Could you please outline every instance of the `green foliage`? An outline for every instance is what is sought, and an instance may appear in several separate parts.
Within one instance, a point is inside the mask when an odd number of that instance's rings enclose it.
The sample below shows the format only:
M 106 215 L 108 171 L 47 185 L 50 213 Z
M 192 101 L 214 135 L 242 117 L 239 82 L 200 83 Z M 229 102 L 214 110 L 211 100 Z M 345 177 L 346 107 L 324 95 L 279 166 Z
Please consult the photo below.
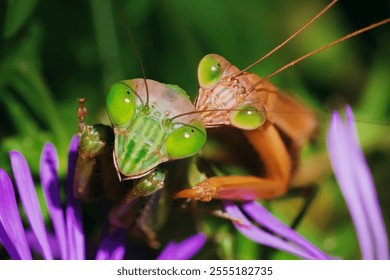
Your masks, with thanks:
M 37 6 L 38 6 L 39 0 L 31 0 L 27 1 L 23 0 L 8 0 L 8 4 L 6 16 L 4 22 L 4 27 L 3 34 L 5 38 L 9 38 L 15 35 L 22 27 L 33 13 Z
M 67 148 L 72 135 L 77 132 L 77 97 L 86 97 L 89 114 L 87 123 L 109 123 L 104 107 L 106 94 L 110 86 L 119 80 L 143 77 L 129 41 L 127 31 L 114 5 L 108 0 L 70 1 L 9 0 L 0 4 L 0 26 L 2 33 L 0 40 L 0 157 L 1 167 L 9 171 L 8 151 L 15 149 L 25 155 L 34 175 L 38 174 L 40 153 L 45 141 L 52 141 L 59 151 L 61 175 L 65 173 Z M 359 258 L 358 245 L 349 237 L 354 235 L 344 203 L 324 159 L 324 141 L 330 110 L 343 108 L 345 103 L 352 104 L 358 120 L 364 120 L 359 125 L 359 132 L 372 169 L 377 176 L 376 183 L 382 202 L 389 194 L 386 176 L 389 164 L 380 160 L 389 159 L 389 127 L 369 122 L 388 122 L 390 98 L 389 61 L 390 39 L 388 25 L 377 29 L 334 47 L 305 61 L 270 80 L 282 89 L 302 98 L 320 114 L 322 129 L 318 137 L 318 144 L 310 148 L 302 161 L 302 165 L 308 164 L 315 171 L 322 168 L 327 170 L 318 181 L 319 188 L 329 187 L 316 198 L 309 213 L 298 230 L 330 253 L 351 258 Z M 197 93 L 197 63 L 207 53 L 218 53 L 241 69 L 265 54 L 291 34 L 329 2 L 327 1 L 294 1 L 176 0 L 156 1 L 135 0 L 122 2 L 122 11 L 132 33 L 148 78 L 165 83 L 177 84 L 188 92 L 193 101 Z M 352 31 L 386 17 L 389 13 L 387 1 L 377 1 L 368 8 L 353 1 L 340 1 L 334 8 L 285 47 L 251 70 L 263 77 L 294 59 Z M 215 239 L 216 249 L 209 256 L 228 258 L 257 258 L 263 256 L 258 246 L 230 232 L 231 228 L 212 219 L 208 234 L 218 233 L 219 237 Z M 292 220 L 288 200 L 275 202 L 274 213 L 287 222 Z M 274 252 L 268 256 L 274 258 L 292 257 Z M 385 218 L 389 222 L 390 208 L 383 207 Z M 317 156 L 316 166 L 310 165 Z M 196 174 L 196 179 L 204 174 Z

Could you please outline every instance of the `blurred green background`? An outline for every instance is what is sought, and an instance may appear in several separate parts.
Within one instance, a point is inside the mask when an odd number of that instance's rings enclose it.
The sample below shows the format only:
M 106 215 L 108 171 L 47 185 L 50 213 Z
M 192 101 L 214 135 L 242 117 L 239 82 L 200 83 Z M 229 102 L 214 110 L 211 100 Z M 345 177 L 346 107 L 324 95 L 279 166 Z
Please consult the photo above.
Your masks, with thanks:
M 119 80 L 142 76 L 123 23 L 111 0 L 71 1 L 23 0 L 0 1 L 0 157 L 0 166 L 10 172 L 8 154 L 11 149 L 17 149 L 25 155 L 34 174 L 38 175 L 40 154 L 44 142 L 50 141 L 55 144 L 60 155 L 61 175 L 65 174 L 67 148 L 72 135 L 77 132 L 77 97 L 86 97 L 89 114 L 87 123 L 108 122 L 104 108 L 106 92 L 111 84 Z M 388 189 L 388 173 L 390 158 L 390 130 L 388 124 L 390 109 L 390 30 L 388 24 L 352 39 L 315 56 L 272 78 L 271 82 L 303 99 L 319 113 L 322 127 L 317 144 L 305 150 L 302 168 L 319 175 L 315 178 L 320 191 L 299 229 L 302 234 L 328 253 L 345 258 L 359 258 L 359 250 L 348 212 L 327 163 L 324 141 L 330 113 L 334 109 L 343 110 L 345 104 L 350 104 L 356 113 L 360 138 L 374 175 L 387 225 L 390 226 L 390 193 Z M 206 53 L 219 53 L 239 68 L 243 68 L 269 51 L 327 5 L 331 1 L 201 0 L 134 0 L 121 2 L 122 9 L 132 33 L 148 78 L 167 83 L 178 84 L 194 98 L 197 93 L 197 63 Z M 389 16 L 390 4 L 385 0 L 370 1 L 370 3 L 345 0 L 337 4 L 325 15 L 280 51 L 252 69 L 263 77 L 296 58 L 339 37 Z M 261 256 L 247 240 L 228 230 L 222 229 L 218 232 L 228 248 L 237 248 L 228 253 L 221 253 L 219 257 L 238 258 L 257 258 Z M 302 201 L 294 199 L 281 199 L 271 205 L 274 213 L 288 222 Z M 291 258 L 286 254 L 274 253 L 271 258 Z

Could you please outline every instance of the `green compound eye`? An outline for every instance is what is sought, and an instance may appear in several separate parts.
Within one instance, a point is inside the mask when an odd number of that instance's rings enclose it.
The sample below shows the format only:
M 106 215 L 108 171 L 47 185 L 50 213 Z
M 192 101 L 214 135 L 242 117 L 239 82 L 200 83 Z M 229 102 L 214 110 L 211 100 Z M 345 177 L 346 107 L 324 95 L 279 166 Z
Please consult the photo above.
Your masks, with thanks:
M 220 63 L 218 57 L 212 54 L 209 54 L 202 58 L 202 59 L 199 64 L 198 69 L 198 80 L 201 87 L 210 87 L 214 85 L 219 81 L 222 76 L 222 71 Z
M 134 92 L 129 83 L 129 85 L 124 82 L 120 82 L 113 84 L 108 93 L 106 100 L 106 105 L 108 114 L 110 119 L 114 126 L 123 126 L 127 124 L 133 117 L 135 113 L 136 107 L 136 100 Z
M 258 109 L 253 106 L 249 105 L 244 105 L 239 107 L 238 107 L 236 111 L 232 111 L 230 115 L 230 121 L 233 126 L 244 130 L 253 130 L 258 128 L 265 123 L 266 118 L 264 112 L 259 111 Z
M 200 121 L 195 121 L 190 124 L 179 128 L 173 131 L 168 137 L 165 144 L 165 148 L 167 155 L 170 159 L 178 159 L 187 157 L 191 156 L 195 154 L 202 148 L 206 141 L 206 131 L 203 125 Z

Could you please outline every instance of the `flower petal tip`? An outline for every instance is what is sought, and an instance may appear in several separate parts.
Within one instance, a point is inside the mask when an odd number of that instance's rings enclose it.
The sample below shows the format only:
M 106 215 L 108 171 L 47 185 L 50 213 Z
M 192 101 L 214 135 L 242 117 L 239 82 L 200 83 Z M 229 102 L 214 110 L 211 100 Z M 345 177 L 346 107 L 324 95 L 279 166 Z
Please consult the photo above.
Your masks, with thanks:
M 351 107 L 349 106 L 351 105 L 347 105 L 346 108 L 346 116 L 347 122 L 351 122 L 354 121 L 354 114 Z
M 331 127 L 333 123 L 334 124 L 338 124 L 343 122 L 341 117 L 339 113 L 337 111 L 333 111 L 331 119 Z
M 198 233 L 182 241 L 177 243 L 175 242 L 171 242 L 166 246 L 157 259 L 160 260 L 183 260 L 192 258 L 203 246 L 206 242 L 207 238 L 206 234 L 202 233 Z

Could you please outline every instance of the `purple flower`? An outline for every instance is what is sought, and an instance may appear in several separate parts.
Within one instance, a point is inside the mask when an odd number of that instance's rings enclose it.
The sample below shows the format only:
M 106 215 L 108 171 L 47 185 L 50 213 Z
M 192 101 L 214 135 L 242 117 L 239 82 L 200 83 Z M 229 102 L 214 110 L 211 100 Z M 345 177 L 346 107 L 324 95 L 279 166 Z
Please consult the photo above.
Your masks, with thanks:
M 367 163 L 358 141 L 354 120 L 354 116 L 351 108 L 347 105 L 346 112 L 346 124 L 344 124 L 340 116 L 337 112 L 333 112 L 327 141 L 330 159 L 332 167 L 343 194 L 351 215 L 359 241 L 363 259 L 389 259 L 389 250 L 386 230 L 378 200 L 373 179 Z
M 64 209 L 60 198 L 60 187 L 58 175 L 58 159 L 55 147 L 51 144 L 46 144 L 43 149 L 40 164 L 40 173 L 42 189 L 54 232 L 49 231 L 44 224 L 42 213 L 30 170 L 24 157 L 17 151 L 10 151 L 11 163 L 21 203 L 30 226 L 29 230 L 24 228 L 11 180 L 6 172 L 0 168 L 0 242 L 7 251 L 12 259 L 19 259 L 28 260 L 33 259 L 32 251 L 45 259 L 85 259 L 85 238 L 82 221 L 81 202 L 73 196 L 73 179 L 75 171 L 75 165 L 77 158 L 78 138 L 76 135 L 71 142 L 68 159 L 68 171 L 65 190 L 66 196 L 66 204 Z M 200 250 L 206 241 L 206 235 L 199 233 L 179 243 L 172 242 L 167 245 L 160 255 L 158 259 L 189 259 Z M 99 260 L 112 259 L 123 259 L 125 252 L 125 240 L 126 234 L 125 230 L 116 230 L 105 237 L 101 242 L 95 258 Z
M 54 232 L 52 232 L 45 226 L 37 195 L 30 170 L 24 157 L 17 151 L 10 151 L 11 163 L 20 200 L 30 226 L 29 230 L 25 229 L 22 223 L 14 190 L 11 180 L 5 171 L 0 168 L 0 241 L 12 259 L 23 259 L 28 260 L 33 258 L 31 250 L 45 259 L 85 259 L 85 240 L 82 223 L 81 208 L 80 202 L 73 197 L 72 186 L 77 156 L 78 138 L 76 135 L 71 142 L 69 153 L 68 172 L 66 183 L 66 191 L 67 197 L 65 211 L 62 206 L 60 196 L 60 187 L 58 175 L 58 159 L 56 151 L 52 144 L 45 144 L 41 157 L 40 168 L 41 185 Z M 125 251 L 122 236 L 117 231 L 106 237 L 102 242 L 96 256 L 99 259 L 122 259 Z
M 286 252 L 304 259 L 318 259 L 320 260 L 331 259 L 319 249 L 292 229 L 277 219 L 259 203 L 254 201 L 245 203 L 242 206 L 242 210 L 236 205 L 230 202 L 225 203 L 225 209 L 228 214 L 236 219 L 234 222 L 235 227 L 244 235 L 248 238 L 257 243 L 277 249 Z M 248 220 L 245 216 L 248 216 L 260 225 L 266 229 L 266 230 L 260 228 Z
M 327 140 L 330 159 L 332 167 L 343 194 L 352 217 L 359 241 L 363 259 L 389 259 L 389 251 L 387 235 L 375 188 L 374 182 L 363 153 L 358 142 L 353 113 L 350 107 L 347 107 L 347 120 L 345 125 L 337 112 L 333 113 Z M 239 221 L 234 223 L 237 229 L 248 238 L 258 243 L 284 251 L 305 259 L 331 259 L 296 232 L 282 223 L 257 202 L 248 202 L 241 205 L 242 210 L 235 204 L 228 202 L 225 207 L 227 213 Z M 268 231 L 261 229 L 248 220 L 248 216 Z

